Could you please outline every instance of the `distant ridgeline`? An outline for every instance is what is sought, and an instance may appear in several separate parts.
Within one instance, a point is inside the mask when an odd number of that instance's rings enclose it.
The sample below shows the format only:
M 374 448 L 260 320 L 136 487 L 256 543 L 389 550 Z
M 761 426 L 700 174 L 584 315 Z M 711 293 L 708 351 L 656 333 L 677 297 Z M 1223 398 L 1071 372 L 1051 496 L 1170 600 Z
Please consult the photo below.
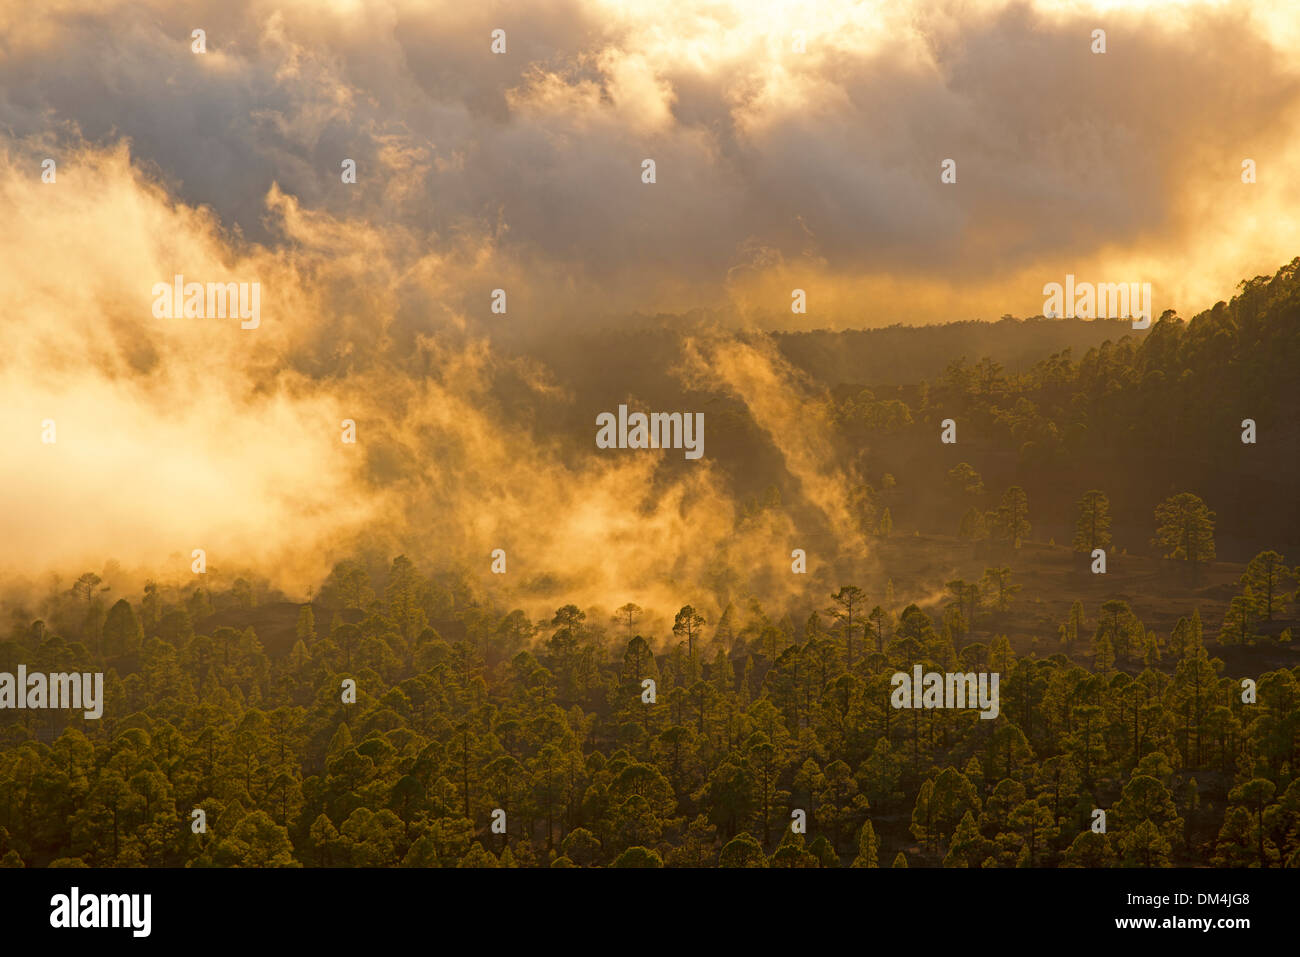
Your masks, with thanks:
M 941 374 L 895 388 L 860 388 L 847 378 L 834 386 L 837 416 L 848 447 L 862 449 L 857 460 L 872 490 L 879 491 L 884 472 L 911 491 L 893 507 L 893 522 L 952 534 L 968 504 L 944 477 L 954 466 L 967 462 L 989 487 L 1022 486 L 1045 523 L 1036 537 L 1066 537 L 1070 504 L 1089 488 L 1108 492 L 1113 506 L 1116 539 L 1141 552 L 1151 538 L 1151 508 L 1172 492 L 1190 488 L 1215 511 L 1221 554 L 1237 561 L 1249 558 L 1262 540 L 1287 552 L 1300 543 L 1300 498 L 1294 494 L 1294 472 L 1300 460 L 1300 392 L 1294 386 L 1295 369 L 1300 368 L 1300 292 L 1296 283 L 1300 258 L 1274 275 L 1243 282 L 1238 295 L 1186 321 L 1167 313 L 1141 334 L 1119 325 L 1089 324 L 1114 333 L 1114 339 L 1086 349 L 1056 352 L 1014 372 L 992 358 L 950 358 Z M 941 344 L 947 327 L 931 330 L 899 330 L 893 334 L 927 339 L 937 355 L 955 356 Z M 956 423 L 959 440 L 945 448 L 936 440 L 946 419 Z M 1037 330 L 1044 323 L 1009 324 L 1009 329 Z

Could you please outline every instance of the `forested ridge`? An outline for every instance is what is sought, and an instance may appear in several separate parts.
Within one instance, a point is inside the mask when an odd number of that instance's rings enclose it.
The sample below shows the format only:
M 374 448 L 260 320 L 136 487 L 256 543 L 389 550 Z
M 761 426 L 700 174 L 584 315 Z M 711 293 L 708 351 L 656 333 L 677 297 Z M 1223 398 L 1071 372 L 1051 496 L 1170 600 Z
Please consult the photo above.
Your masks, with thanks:
M 220 586 L 152 582 L 120 598 L 93 572 L 11 605 L 0 670 L 106 672 L 103 719 L 62 711 L 0 711 L 0 862 L 8 866 L 1300 866 L 1300 780 L 1296 777 L 1300 664 L 1295 655 L 1294 468 L 1298 261 L 1187 323 L 1166 315 L 1145 335 L 1090 349 L 1078 362 L 1058 353 L 1015 375 L 990 362 L 952 362 L 939 380 L 872 390 L 836 382 L 826 400 L 858 467 L 857 518 L 885 561 L 884 571 L 797 608 L 742 593 L 719 597 L 713 616 L 691 606 L 644 610 L 612 594 L 605 609 L 563 603 L 541 619 L 503 605 L 464 573 L 371 555 L 338 563 L 310 602 L 293 602 L 254 576 Z M 999 673 L 1000 714 L 984 721 L 975 710 L 897 710 L 890 704 L 892 674 L 925 670 Z M 938 551 L 980 565 L 982 574 L 897 586 L 889 564 Z M 1140 613 L 1122 571 L 1128 550 L 1145 555 L 1181 587 L 1143 595 L 1161 614 Z M 1056 553 L 1079 556 L 1050 595 L 1038 568 Z M 946 417 L 962 431 L 955 450 L 936 441 Z M 1113 553 L 1108 578 L 1090 571 L 1096 548 Z M 1242 443 L 1242 419 L 1258 420 L 1259 443 Z M 672 628 L 642 628 L 654 615 L 672 618 Z M 781 508 L 779 493 L 754 507 Z M 683 587 L 685 603 L 708 589 Z
M 952 464 L 933 437 L 946 417 L 959 423 L 961 455 L 993 486 L 1020 485 L 1053 521 L 1046 531 L 1067 535 L 1070 505 L 1083 490 L 1098 488 L 1110 492 L 1118 530 L 1129 548 L 1146 548 L 1151 502 L 1190 487 L 1214 506 L 1220 526 L 1220 546 L 1244 561 L 1259 550 L 1259 542 L 1287 549 L 1300 544 L 1300 513 L 1293 478 L 1300 458 L 1300 401 L 1293 382 L 1300 363 L 1300 258 L 1276 272 L 1241 283 L 1238 295 L 1186 320 L 1168 311 L 1143 332 L 1132 332 L 1076 353 L 1067 347 L 1016 373 L 993 359 L 953 358 L 942 374 L 916 383 L 863 388 L 848 382 L 832 383 L 836 416 L 848 445 L 862 449 L 861 468 L 879 495 L 883 471 L 899 478 L 893 517 L 932 530 L 954 527 L 959 490 L 940 480 Z M 1253 421 L 1260 435 L 1254 444 L 1242 447 L 1243 421 Z

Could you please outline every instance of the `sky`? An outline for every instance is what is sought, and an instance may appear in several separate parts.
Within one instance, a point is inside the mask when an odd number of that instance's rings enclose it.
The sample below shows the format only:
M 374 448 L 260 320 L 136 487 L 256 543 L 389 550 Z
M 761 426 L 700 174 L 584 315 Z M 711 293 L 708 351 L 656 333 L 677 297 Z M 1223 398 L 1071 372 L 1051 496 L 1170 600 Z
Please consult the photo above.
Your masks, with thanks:
M 1049 281 L 1151 282 L 1154 310 L 1191 316 L 1297 255 L 1300 7 L 1282 3 L 769 2 L 212 2 L 54 0 L 35 7 L 0 0 L 0 442 L 0 490 L 7 505 L 0 568 L 13 576 L 74 575 L 113 557 L 134 574 L 186 576 L 192 548 L 205 548 L 217 573 L 253 566 L 300 594 L 337 559 L 365 543 L 485 568 L 491 547 L 519 556 L 517 587 L 632 592 L 646 599 L 737 565 L 781 571 L 793 531 L 779 523 L 735 535 L 736 505 L 710 464 L 656 483 L 649 458 L 559 457 L 542 430 L 521 428 L 492 396 L 503 375 L 562 402 L 566 391 L 526 349 L 538 337 L 666 314 L 710 317 L 692 339 L 682 384 L 702 377 L 745 402 L 828 523 L 842 520 L 852 479 L 826 463 L 826 424 L 810 414 L 807 387 L 752 330 L 866 327 L 1041 314 Z M 262 323 L 155 317 L 152 288 L 179 273 L 194 281 L 259 282 Z M 358 423 L 358 443 L 340 443 L 340 422 Z M 794 288 L 806 290 L 807 315 L 790 313 Z M 491 312 L 492 290 L 507 291 L 507 313 Z M 44 420 L 56 422 L 57 442 L 40 442 Z M 955 161 L 956 183 L 940 181 L 946 159 Z M 355 161 L 356 183 L 342 182 L 343 161 Z

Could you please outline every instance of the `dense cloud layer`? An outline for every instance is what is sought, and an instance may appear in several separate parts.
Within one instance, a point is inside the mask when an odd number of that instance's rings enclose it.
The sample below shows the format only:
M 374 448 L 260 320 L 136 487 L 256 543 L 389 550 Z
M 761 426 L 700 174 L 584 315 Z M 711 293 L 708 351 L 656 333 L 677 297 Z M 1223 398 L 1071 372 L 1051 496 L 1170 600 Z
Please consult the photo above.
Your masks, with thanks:
M 1290 259 L 1290 226 L 1267 213 L 1296 207 L 1293 167 L 1298 81 L 1278 25 L 1294 28 L 1295 15 L 1255 5 L 1156 5 L 1143 10 L 1001 4 L 724 4 L 610 5 L 594 2 L 503 4 L 222 3 L 66 4 L 32 21 L 10 12 L 0 73 L 0 124 L 17 137 L 40 136 L 67 149 L 80 134 L 99 143 L 129 138 L 136 161 L 155 169 L 182 201 L 213 207 L 223 223 L 261 241 L 277 241 L 264 220 L 264 198 L 273 184 L 308 207 L 404 231 L 427 248 L 460 250 L 473 261 L 444 299 L 473 319 L 486 321 L 486 291 L 503 285 L 515 292 L 516 314 L 535 325 L 706 307 L 788 322 L 789 289 L 810 290 L 811 321 L 832 326 L 1032 313 L 1041 309 L 1041 285 L 1068 272 L 1153 281 L 1160 307 L 1194 308 L 1227 294 L 1236 280 Z M 1245 156 L 1260 164 L 1260 183 L 1245 189 L 1238 174 Z M 195 26 L 206 29 L 209 53 L 196 57 L 188 39 Z M 341 159 L 358 161 L 358 185 L 339 183 Z M 942 159 L 958 161 L 957 185 L 939 183 Z M 507 54 L 490 53 L 490 32 L 506 29 Z M 658 183 L 640 183 L 643 158 L 656 159 Z M 1107 53 L 1089 51 L 1096 27 L 1107 29 Z M 793 52 L 795 30 L 804 32 L 805 52 Z

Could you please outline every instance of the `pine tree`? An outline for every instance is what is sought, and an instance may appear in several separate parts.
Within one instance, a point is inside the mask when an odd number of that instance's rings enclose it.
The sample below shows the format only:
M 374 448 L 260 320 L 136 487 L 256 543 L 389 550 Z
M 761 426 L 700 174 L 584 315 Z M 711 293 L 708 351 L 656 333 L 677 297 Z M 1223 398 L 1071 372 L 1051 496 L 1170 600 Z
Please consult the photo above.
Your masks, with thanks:
M 1278 856 L 1276 845 L 1269 839 L 1265 822 L 1265 813 L 1276 791 L 1274 783 L 1266 778 L 1256 777 L 1236 787 L 1229 792 L 1229 804 L 1245 807 L 1252 816 L 1258 867 L 1267 867 Z
M 878 859 L 879 843 L 872 824 L 868 818 L 863 824 L 859 831 L 858 842 L 858 852 L 850 866 L 857 868 L 875 868 L 879 866 Z
M 144 638 L 143 630 L 130 603 L 124 599 L 120 599 L 110 609 L 102 627 L 102 639 L 104 652 L 110 657 L 122 657 L 138 653 Z
M 1084 610 L 1081 602 L 1076 600 L 1072 603 L 1066 628 L 1067 646 L 1073 647 L 1083 630 L 1084 624 Z
M 1008 823 L 1017 832 L 1024 842 L 1027 866 L 1032 867 L 1042 864 L 1057 833 L 1057 826 L 1055 818 L 1050 809 L 1039 801 L 1030 799 L 1023 802 L 1012 811 Z
M 1077 552 L 1090 553 L 1095 549 L 1108 547 L 1111 543 L 1111 522 L 1108 497 L 1100 490 L 1088 490 L 1077 504 L 1078 513 L 1072 546 Z
M 1113 600 L 1103 603 L 1098 616 L 1097 636 L 1106 636 L 1116 656 L 1123 655 L 1131 661 L 1141 654 L 1145 647 L 1146 641 L 1145 628 L 1126 602 L 1119 600 Z
M 1093 666 L 1095 671 L 1103 676 L 1108 675 L 1114 667 L 1116 658 L 1111 641 L 1100 630 L 1094 638 L 1093 649 Z
M 963 515 L 960 521 L 958 534 L 960 538 L 974 542 L 985 541 L 988 537 L 988 526 L 984 511 L 976 507 L 970 507 Z
M 1169 649 L 1176 661 L 1181 660 L 1187 653 L 1190 647 L 1191 639 L 1191 623 L 1186 617 L 1180 617 L 1171 632 L 1169 642 Z
M 301 605 L 296 628 L 296 636 L 298 640 L 310 643 L 315 641 L 316 637 L 313 611 L 310 602 Z
M 1215 557 L 1214 526 L 1214 514 L 1198 496 L 1185 492 L 1172 496 L 1156 507 L 1155 518 L 1157 529 L 1153 543 L 1166 549 L 1165 557 L 1186 562 L 1194 570 L 1202 563 L 1213 561 Z
M 1019 548 L 1024 538 L 1029 534 L 1031 528 L 1028 518 L 1028 502 L 1026 492 L 1019 486 L 1010 486 L 1003 495 L 997 511 L 997 525 L 1002 540 L 1011 544 L 1013 548 Z
M 1219 635 L 1219 642 L 1224 645 L 1245 644 L 1251 643 L 1256 637 L 1255 623 L 1257 606 L 1254 594 L 1248 585 L 1245 592 L 1231 599 Z
M 674 618 L 673 633 L 678 639 L 686 643 L 688 660 L 693 676 L 695 664 L 695 644 L 700 631 L 706 622 L 703 616 L 699 615 L 691 605 L 686 605 L 679 610 Z
M 934 781 L 928 778 L 921 784 L 911 818 L 911 832 L 916 839 L 926 845 L 932 845 L 936 843 L 934 839 L 933 803 Z
M 1004 613 L 1010 609 L 1013 596 L 1021 590 L 1021 586 L 1011 584 L 1011 569 L 1007 567 L 986 568 L 980 586 L 982 593 L 986 596 L 993 610 Z
M 1285 610 L 1286 586 L 1295 578 L 1295 572 L 1285 566 L 1283 557 L 1278 551 L 1262 551 L 1250 561 L 1240 581 L 1244 593 L 1253 593 L 1252 609 L 1256 616 L 1270 622 L 1274 615 L 1279 615 Z
M 613 618 L 614 622 L 621 624 L 626 628 L 629 641 L 633 636 L 633 631 L 635 623 L 642 613 L 643 609 L 639 605 L 629 602 L 618 608 L 616 614 Z
M 949 850 L 943 861 L 943 866 L 947 868 L 977 868 L 990 853 L 991 843 L 980 833 L 974 814 L 967 810 L 963 815 L 952 836 Z
M 865 594 L 858 586 L 848 585 L 840 588 L 832 597 L 836 607 L 831 612 L 839 624 L 846 649 L 848 669 L 852 669 L 854 661 L 853 650 L 853 642 L 856 626 L 854 620 L 855 611 L 860 615 L 860 609 L 865 599 Z
M 1249 811 L 1240 805 L 1234 805 L 1229 808 L 1225 816 L 1216 841 L 1213 863 L 1220 867 L 1248 867 L 1258 862 L 1253 822 Z
M 1133 828 L 1119 835 L 1120 846 L 1124 854 L 1124 862 L 1129 866 L 1148 868 L 1169 866 L 1170 862 L 1171 845 L 1152 821 L 1144 819 Z
M 1099 868 L 1111 866 L 1115 857 L 1109 834 L 1097 833 L 1089 829 L 1083 831 L 1077 835 L 1063 856 L 1062 867 Z

